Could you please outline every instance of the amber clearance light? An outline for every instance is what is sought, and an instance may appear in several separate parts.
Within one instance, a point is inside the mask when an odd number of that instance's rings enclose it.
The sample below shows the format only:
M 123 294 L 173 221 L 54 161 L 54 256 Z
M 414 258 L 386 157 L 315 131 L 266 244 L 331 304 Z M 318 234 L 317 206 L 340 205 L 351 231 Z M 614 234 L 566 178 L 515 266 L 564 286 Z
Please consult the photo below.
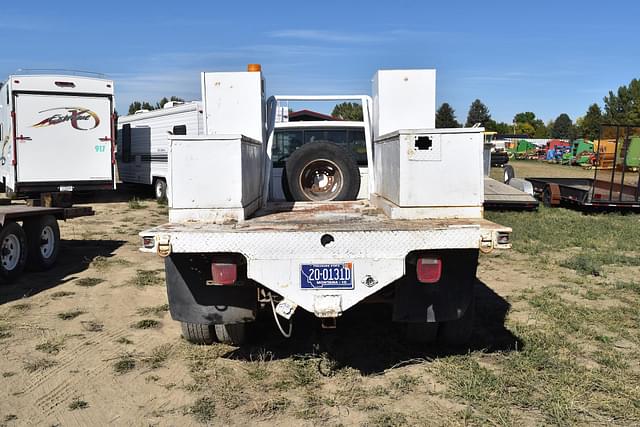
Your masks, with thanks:
M 247 67 L 247 71 L 252 72 L 260 72 L 261 70 L 261 65 L 259 64 L 248 64 Z

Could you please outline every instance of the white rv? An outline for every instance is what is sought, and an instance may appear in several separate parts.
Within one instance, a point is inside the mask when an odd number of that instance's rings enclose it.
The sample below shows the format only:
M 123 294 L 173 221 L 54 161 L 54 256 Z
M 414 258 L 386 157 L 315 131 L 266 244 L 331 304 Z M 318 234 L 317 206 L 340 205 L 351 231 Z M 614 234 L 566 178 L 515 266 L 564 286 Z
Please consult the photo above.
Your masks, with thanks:
M 155 197 L 162 200 L 166 197 L 167 183 L 168 136 L 173 135 L 201 135 L 203 131 L 202 106 L 199 101 L 185 103 L 169 102 L 161 109 L 149 111 L 141 111 L 134 114 L 118 118 L 118 154 L 117 158 L 119 177 L 123 183 L 154 185 Z
M 60 75 L 11 75 L 0 90 L 0 186 L 2 191 L 20 196 L 55 191 L 114 189 L 114 153 L 113 138 L 114 86 L 112 81 L 98 78 Z

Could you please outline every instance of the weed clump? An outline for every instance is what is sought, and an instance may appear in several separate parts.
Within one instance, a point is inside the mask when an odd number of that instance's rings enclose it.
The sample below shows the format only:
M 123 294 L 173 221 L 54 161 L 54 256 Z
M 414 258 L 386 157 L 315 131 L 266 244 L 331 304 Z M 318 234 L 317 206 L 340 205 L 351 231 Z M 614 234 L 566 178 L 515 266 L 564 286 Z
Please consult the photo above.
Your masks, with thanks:
M 133 324 L 132 327 L 136 329 L 148 329 L 159 328 L 161 325 L 159 321 L 152 319 L 143 319 Z
M 71 320 L 83 314 L 85 314 L 85 312 L 80 310 L 72 310 L 70 311 L 58 313 L 57 317 L 61 319 L 62 320 Z

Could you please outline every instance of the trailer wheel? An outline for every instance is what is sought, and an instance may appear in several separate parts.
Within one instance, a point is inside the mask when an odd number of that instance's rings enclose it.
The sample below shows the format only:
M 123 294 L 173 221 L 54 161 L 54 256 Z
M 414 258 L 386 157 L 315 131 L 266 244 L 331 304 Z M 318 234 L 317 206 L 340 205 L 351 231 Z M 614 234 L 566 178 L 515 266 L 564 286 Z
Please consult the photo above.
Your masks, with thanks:
M 163 178 L 156 178 L 154 182 L 154 188 L 155 196 L 157 200 L 165 200 L 167 197 L 167 184 L 165 179 Z
M 413 323 L 415 322 L 406 323 L 406 336 L 407 340 L 414 343 L 423 344 L 427 344 L 435 342 L 437 338 L 438 330 L 438 323 L 434 322 L 429 323 L 425 322 Z
M 40 271 L 50 269 L 56 262 L 59 250 L 60 242 L 60 233 L 58 224 L 56 218 L 50 215 L 40 217 L 24 221 L 24 227 L 27 238 L 28 248 L 27 269 L 35 271 Z
M 505 184 L 509 184 L 510 180 L 515 177 L 515 172 L 512 166 L 510 165 L 504 165 L 503 173 L 504 175 L 504 182 Z
M 246 342 L 246 323 L 237 323 L 233 324 L 218 324 L 214 325 L 214 331 L 218 341 L 222 343 L 236 346 L 240 346 Z
M 343 148 L 333 143 L 327 142 L 314 142 L 302 146 L 294 151 L 287 161 L 285 166 L 289 190 L 294 201 L 334 201 L 356 200 L 360 187 L 360 173 L 356 162 L 351 154 Z
M 28 251 L 26 234 L 20 225 L 14 222 L 6 222 L 0 232 L 0 278 L 8 282 L 15 280 L 23 272 L 27 259 L 27 255 Z
M 546 207 L 552 207 L 552 202 L 551 189 L 547 186 L 546 185 L 543 191 L 542 198 L 543 205 Z
M 438 334 L 438 338 L 443 344 L 455 347 L 464 346 L 469 342 L 472 333 L 475 314 L 475 306 L 474 299 L 472 298 L 465 312 L 461 318 L 453 321 L 441 322 L 439 325 Z
M 213 326 L 205 324 L 200 324 L 185 322 L 181 322 L 182 336 L 188 341 L 195 344 L 204 345 L 209 345 L 215 342 L 215 336 L 213 332 Z

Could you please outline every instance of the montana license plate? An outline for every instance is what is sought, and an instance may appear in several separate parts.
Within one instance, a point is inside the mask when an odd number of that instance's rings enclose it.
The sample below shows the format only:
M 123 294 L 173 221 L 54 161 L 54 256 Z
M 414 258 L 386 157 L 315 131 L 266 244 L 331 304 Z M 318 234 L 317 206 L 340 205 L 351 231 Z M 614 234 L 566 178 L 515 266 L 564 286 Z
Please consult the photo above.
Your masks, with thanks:
M 302 264 L 300 268 L 300 283 L 301 289 L 353 289 L 353 264 L 349 262 L 338 264 Z

